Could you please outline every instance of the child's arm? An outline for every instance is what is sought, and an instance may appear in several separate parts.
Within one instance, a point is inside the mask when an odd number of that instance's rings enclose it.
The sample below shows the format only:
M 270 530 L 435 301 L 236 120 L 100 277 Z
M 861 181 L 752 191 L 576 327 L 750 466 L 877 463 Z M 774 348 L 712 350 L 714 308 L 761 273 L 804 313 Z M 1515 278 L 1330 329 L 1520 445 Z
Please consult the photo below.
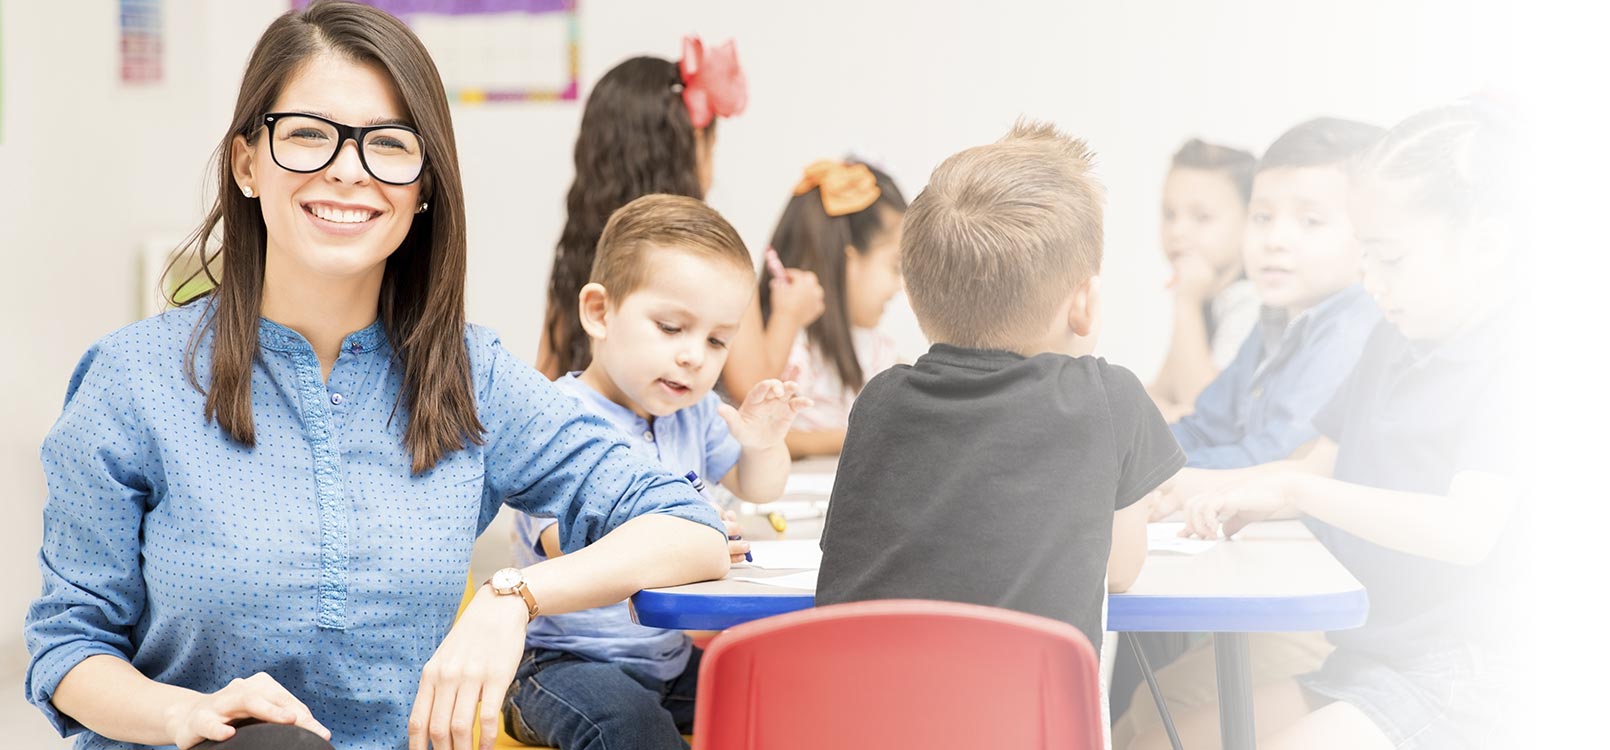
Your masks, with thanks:
M 822 455 L 836 455 L 841 453 L 847 430 L 841 429 L 829 430 L 794 430 L 789 432 L 785 440 L 790 455 L 796 459 Z
M 729 394 L 746 394 L 764 379 L 783 377 L 793 345 L 800 332 L 810 325 L 823 312 L 824 294 L 815 273 L 790 268 L 788 285 L 772 283 L 772 314 L 769 321 L 762 321 L 758 298 L 751 302 L 735 338 L 721 377 Z
M 1161 369 L 1149 391 L 1161 398 L 1160 410 L 1166 405 L 1178 414 L 1188 413 L 1197 396 L 1218 375 L 1219 369 L 1215 364 L 1203 309 L 1204 303 L 1211 295 L 1214 276 L 1212 268 L 1196 257 L 1186 255 L 1175 260 L 1174 293 L 1174 324 L 1168 351 Z
M 1143 499 L 1115 512 L 1112 531 L 1112 543 L 1108 563 L 1108 592 L 1113 593 L 1126 592 L 1139 575 L 1143 566 L 1147 552 L 1147 540 L 1146 525 L 1152 506 L 1159 494 L 1155 492 Z
M 1401 552 L 1461 565 L 1475 565 L 1486 558 L 1503 534 L 1520 493 L 1503 475 L 1467 470 L 1454 476 L 1446 495 L 1380 489 L 1305 473 L 1270 473 L 1221 492 L 1205 494 L 1189 501 L 1185 512 L 1188 529 L 1197 536 L 1216 538 L 1221 517 L 1226 535 L 1233 534 L 1248 522 L 1282 512 L 1307 514 L 1361 538 Z
M 756 385 L 738 410 L 726 404 L 719 405 L 720 413 L 742 450 L 735 468 L 721 483 L 744 501 L 756 503 L 769 502 L 782 495 L 792 461 L 784 439 L 797 413 L 810 406 L 812 400 L 798 395 L 798 385 L 792 382 L 766 380 Z
M 1320 437 L 1302 446 L 1285 459 L 1243 468 L 1219 470 L 1192 468 L 1184 468 L 1159 488 L 1160 495 L 1153 504 L 1150 520 L 1162 520 L 1180 511 L 1191 499 L 1271 476 L 1290 474 L 1302 474 L 1327 477 L 1332 474 L 1337 453 L 1337 445 L 1327 438 Z

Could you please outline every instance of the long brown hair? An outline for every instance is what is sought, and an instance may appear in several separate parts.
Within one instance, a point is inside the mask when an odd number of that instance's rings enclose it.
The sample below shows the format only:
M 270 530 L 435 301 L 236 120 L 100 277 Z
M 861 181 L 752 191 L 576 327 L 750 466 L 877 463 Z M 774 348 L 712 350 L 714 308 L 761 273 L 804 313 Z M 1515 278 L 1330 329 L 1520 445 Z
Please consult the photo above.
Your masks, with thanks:
M 460 175 L 447 99 L 435 65 L 417 37 L 398 19 L 364 4 L 317 1 L 301 12 L 288 12 L 274 21 L 260 38 L 249 59 L 230 126 L 213 158 L 218 166 L 218 200 L 182 248 L 181 255 L 193 253 L 200 268 L 190 278 L 203 274 L 215 289 L 188 303 L 207 305 L 187 347 L 185 370 L 192 385 L 206 394 L 205 413 L 237 442 L 255 444 L 250 375 L 257 352 L 267 234 L 259 202 L 244 197 L 236 188 L 232 167 L 232 142 L 237 135 L 253 143 L 263 131 L 262 118 L 290 80 L 311 58 L 328 53 L 381 66 L 398 88 L 409 123 L 419 131 L 427 158 L 420 196 L 429 202 L 429 212 L 416 217 L 401 244 L 387 259 L 378 306 L 379 319 L 403 369 L 403 385 L 396 408 L 407 421 L 404 438 L 416 475 L 430 468 L 445 454 L 482 440 L 484 429 L 477 416 L 465 340 L 464 288 L 466 260 L 466 234 Z M 199 342 L 208 329 L 214 332 L 209 385 L 202 386 L 195 366 Z M 216 250 L 207 249 L 217 230 Z
M 824 209 L 820 187 L 793 197 L 787 205 L 770 241 L 784 266 L 811 271 L 817 275 L 828 302 L 822 315 L 806 329 L 808 342 L 838 371 L 841 383 L 857 394 L 866 381 L 854 348 L 848 306 L 845 248 L 852 248 L 862 256 L 899 223 L 907 208 L 907 202 L 889 175 L 868 165 L 879 190 L 879 198 L 863 210 L 841 216 L 829 216 Z M 771 309 L 770 269 L 763 271 L 759 289 L 762 318 L 769 321 Z
M 575 175 L 567 197 L 567 218 L 556 249 L 547 292 L 545 330 L 560 373 L 587 368 L 590 361 L 590 339 L 581 327 L 577 309 L 579 291 L 589 280 L 600 235 L 613 212 L 635 199 L 655 192 L 704 199 L 698 176 L 694 129 L 681 94 L 682 80 L 677 64 L 658 57 L 628 58 L 605 74 L 588 97 L 574 151 Z M 715 120 L 706 128 L 706 138 L 714 137 Z

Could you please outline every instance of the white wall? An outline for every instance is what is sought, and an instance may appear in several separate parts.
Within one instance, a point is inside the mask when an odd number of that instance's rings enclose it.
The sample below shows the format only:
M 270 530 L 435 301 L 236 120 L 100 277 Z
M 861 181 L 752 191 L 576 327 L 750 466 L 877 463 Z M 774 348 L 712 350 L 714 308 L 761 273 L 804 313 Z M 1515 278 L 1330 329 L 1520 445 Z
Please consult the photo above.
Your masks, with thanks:
M 1415 109 L 1459 96 L 1494 78 L 1506 82 L 1513 54 L 1502 37 L 1509 19 L 1453 0 L 1296 3 L 1285 0 L 1210 3 L 1193 0 L 1112 3 L 819 0 L 807 3 L 582 0 L 582 67 L 588 84 L 620 59 L 643 52 L 675 57 L 682 32 L 698 32 L 711 41 L 735 36 L 753 88 L 749 112 L 722 127 L 711 203 L 727 214 L 754 248 L 763 246 L 801 166 L 818 157 L 855 151 L 879 159 L 913 197 L 937 162 L 957 149 L 997 139 L 1020 113 L 1050 119 L 1091 141 L 1109 192 L 1105 356 L 1148 374 L 1160 359 L 1168 318 L 1154 228 L 1159 186 L 1170 152 L 1189 135 L 1257 148 L 1300 119 L 1328 113 L 1387 124 Z M 248 48 L 285 0 L 167 1 L 165 83 L 126 89 L 117 83 L 116 2 L 0 2 L 4 125 L 0 140 L 0 249 L 12 282 L 0 301 L 0 493 L 8 499 L 0 555 L 0 584 L 0 668 L 20 659 L 19 621 L 38 584 L 33 573 L 42 491 L 36 448 L 55 416 L 73 362 L 95 338 L 133 319 L 138 303 L 135 248 L 145 236 L 186 231 L 201 218 L 209 152 L 226 126 Z M 579 105 L 458 106 L 455 115 L 470 214 L 469 317 L 496 329 L 520 359 L 534 359 L 551 248 L 559 233 Z M 911 356 L 923 347 L 908 313 L 894 312 L 887 323 Z

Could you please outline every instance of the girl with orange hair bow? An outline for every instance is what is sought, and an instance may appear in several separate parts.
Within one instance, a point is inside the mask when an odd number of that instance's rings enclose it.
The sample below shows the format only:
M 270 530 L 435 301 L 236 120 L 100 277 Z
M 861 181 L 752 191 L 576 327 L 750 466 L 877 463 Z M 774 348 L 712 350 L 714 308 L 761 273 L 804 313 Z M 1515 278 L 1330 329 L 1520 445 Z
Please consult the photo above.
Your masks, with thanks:
M 812 273 L 822 286 L 824 301 L 821 315 L 786 343 L 786 377 L 796 381 L 815 404 L 798 415 L 787 442 L 793 456 L 837 454 L 842 447 L 850 406 L 867 379 L 898 362 L 892 340 L 875 329 L 888 302 L 901 288 L 899 261 L 900 229 L 907 203 L 889 175 L 864 163 L 824 160 L 806 166 L 771 240 L 774 260 L 763 273 L 759 308 L 768 327 L 774 327 L 781 312 L 780 301 L 800 271 Z M 733 375 L 736 366 L 764 355 L 756 352 L 754 339 L 740 338 L 733 346 L 723 380 L 730 392 L 738 392 Z M 768 344 L 775 339 L 768 329 Z

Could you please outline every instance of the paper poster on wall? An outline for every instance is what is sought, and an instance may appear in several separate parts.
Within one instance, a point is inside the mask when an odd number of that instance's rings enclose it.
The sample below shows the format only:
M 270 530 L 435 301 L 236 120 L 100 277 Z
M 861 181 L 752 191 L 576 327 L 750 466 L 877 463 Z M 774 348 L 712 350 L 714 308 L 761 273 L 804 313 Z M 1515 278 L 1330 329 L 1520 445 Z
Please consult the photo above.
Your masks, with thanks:
M 463 103 L 551 101 L 573 101 L 579 98 L 579 37 L 577 0 L 361 0 L 405 20 L 425 44 L 438 67 L 449 99 Z M 311 0 L 291 0 L 293 9 L 304 9 Z
M 125 84 L 141 85 L 159 83 L 162 79 L 162 61 L 163 43 L 161 9 L 161 0 L 120 0 L 119 11 L 121 80 Z
M 4 44 L 5 32 L 3 6 L 0 6 L 0 145 L 4 144 L 5 124 L 4 91 Z

